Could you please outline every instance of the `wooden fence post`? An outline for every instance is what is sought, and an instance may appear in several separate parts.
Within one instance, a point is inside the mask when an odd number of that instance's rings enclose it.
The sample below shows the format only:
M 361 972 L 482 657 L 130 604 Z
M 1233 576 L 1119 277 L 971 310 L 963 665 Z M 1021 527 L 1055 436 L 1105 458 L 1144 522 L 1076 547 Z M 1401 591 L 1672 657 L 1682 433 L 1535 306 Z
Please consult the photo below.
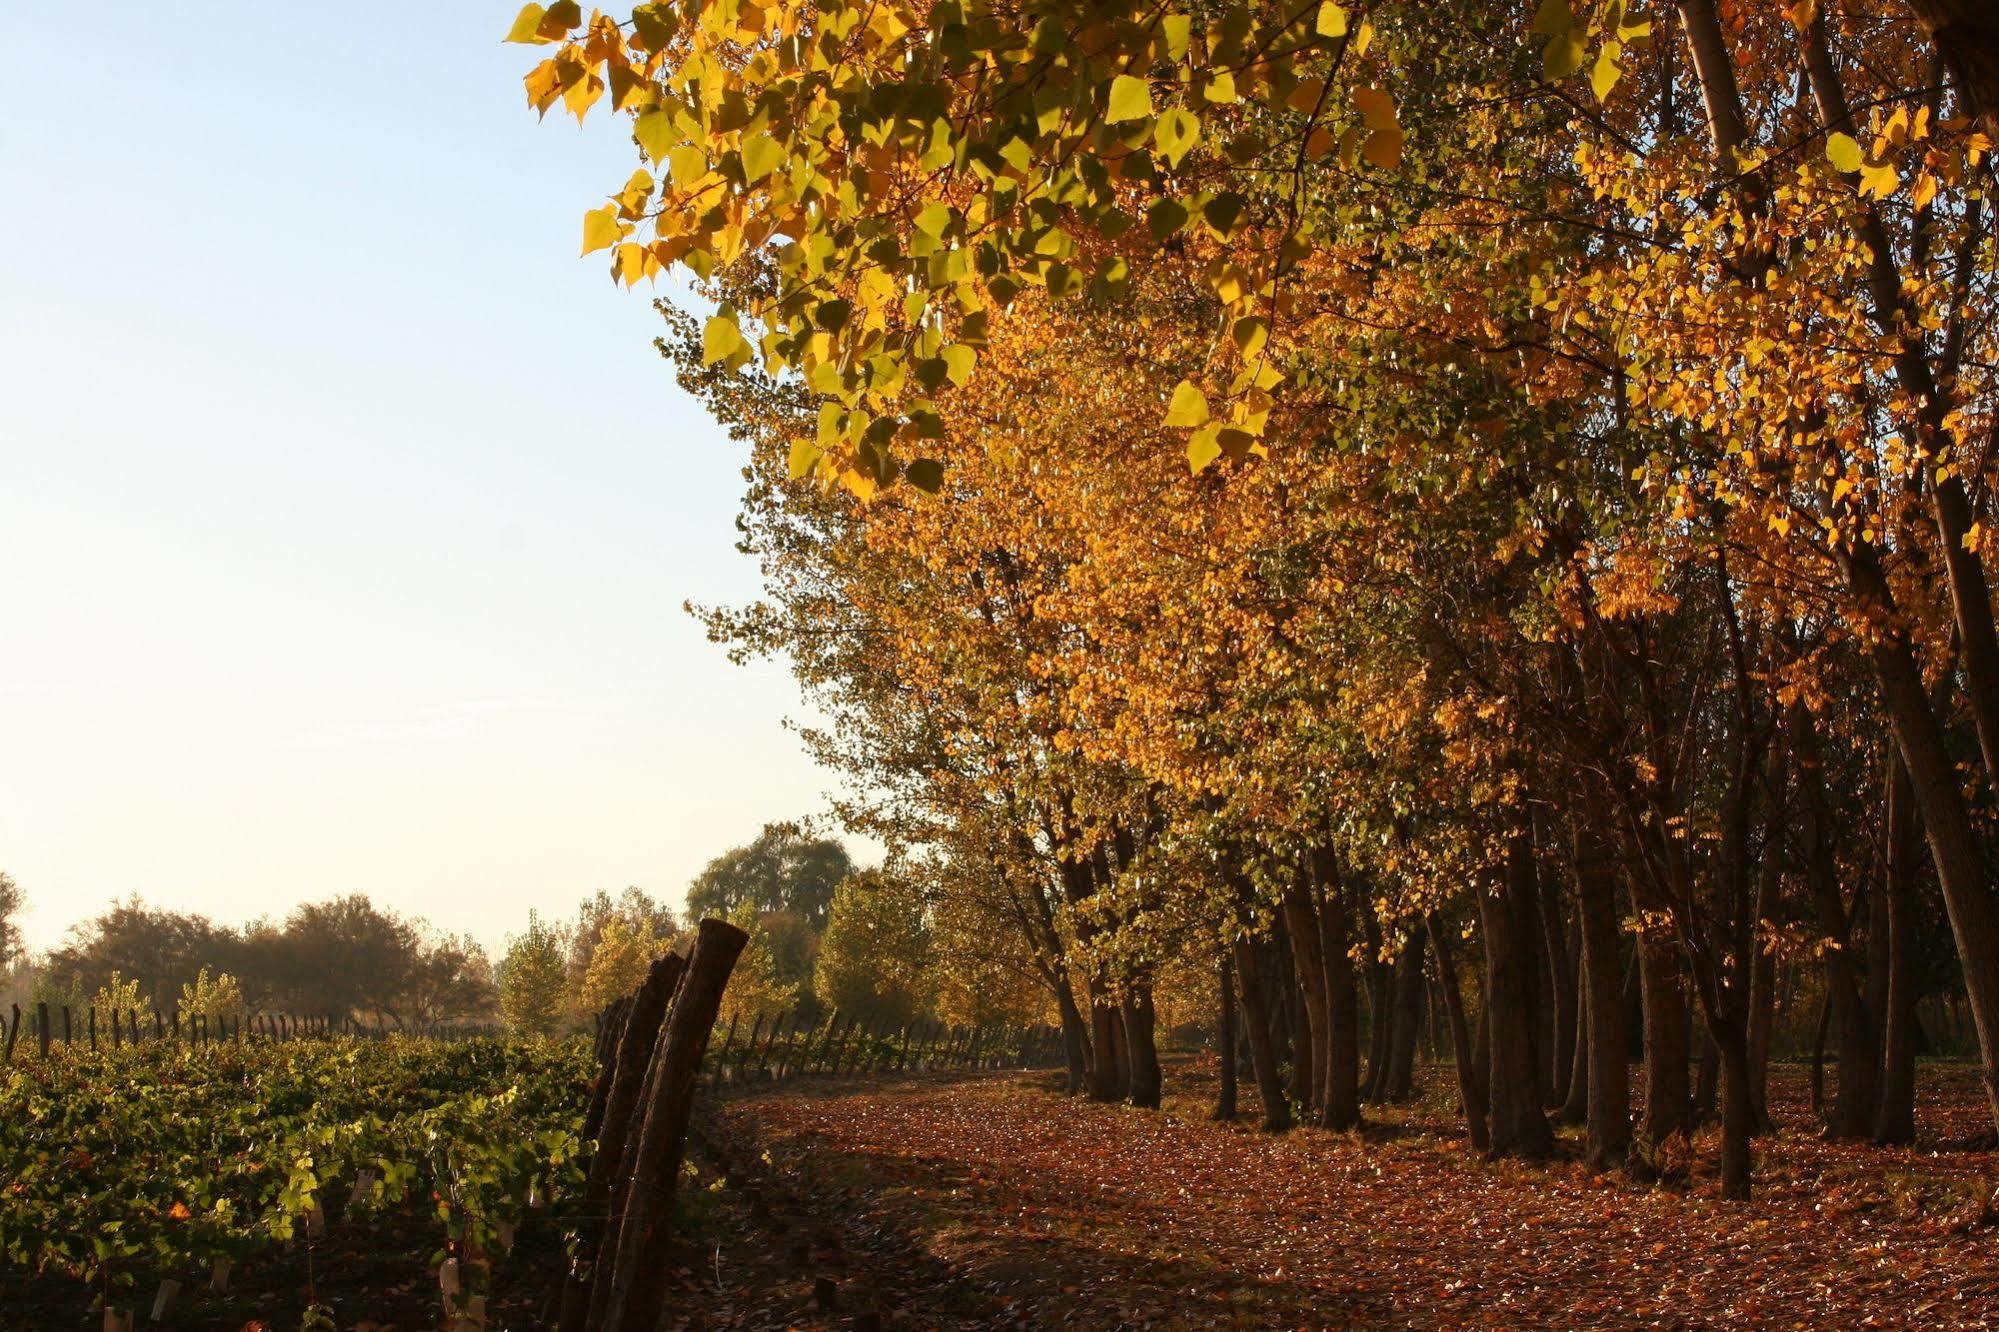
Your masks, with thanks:
M 74 1042 L 72 1027 L 72 1019 L 71 1008 L 67 1005 L 62 1005 L 63 1027 L 63 1039 L 66 1047 L 73 1046 Z
M 653 1332 L 664 1310 L 668 1266 L 666 1248 L 696 1081 L 728 978 L 749 936 L 724 920 L 703 919 L 682 980 L 653 1051 L 657 1076 L 647 1078 L 651 1094 L 636 1144 L 635 1166 L 612 1225 L 611 1287 L 606 1319 L 590 1324 L 614 1332 Z
M 779 1031 L 787 1015 L 780 1013 L 777 1019 L 773 1021 L 771 1028 L 766 1038 L 764 1047 L 759 1057 L 756 1072 L 760 1076 L 769 1064 L 772 1049 L 776 1042 Z
M 589 1318 L 599 1258 L 607 1227 L 602 1215 L 609 1209 L 631 1137 L 631 1126 L 645 1086 L 658 1033 L 684 968 L 684 959 L 672 953 L 652 963 L 646 978 L 615 1022 L 616 1038 L 601 1129 L 586 1178 L 582 1218 L 577 1229 L 576 1249 L 564 1286 L 558 1324 L 559 1332 L 581 1332 L 592 1324 Z
M 11 1020 L 6 1034 L 5 1045 L 5 1062 L 11 1062 L 21 1020 L 21 1010 L 17 1003 L 11 1005 Z
M 37 1002 L 39 1056 L 45 1060 L 49 1058 L 51 1042 L 50 1010 L 47 1001 Z
M 593 1058 L 599 1070 L 593 1085 L 582 1136 L 586 1142 L 597 1139 L 601 1130 L 615 1071 L 617 1044 L 629 1007 L 629 996 L 611 1002 L 597 1016 L 598 1025 Z
M 96 1008 L 93 1003 L 88 1010 L 88 1034 L 90 1050 L 95 1053 L 98 1047 L 97 1034 Z

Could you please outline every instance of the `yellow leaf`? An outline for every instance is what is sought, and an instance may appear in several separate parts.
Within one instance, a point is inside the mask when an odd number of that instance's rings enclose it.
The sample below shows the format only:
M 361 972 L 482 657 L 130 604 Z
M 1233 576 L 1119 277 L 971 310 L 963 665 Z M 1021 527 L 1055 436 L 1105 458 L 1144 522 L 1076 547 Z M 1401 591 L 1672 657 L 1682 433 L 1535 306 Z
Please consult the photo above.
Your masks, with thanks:
M 1895 192 L 1900 183 L 1900 178 L 1893 165 L 1887 162 L 1865 164 L 1860 170 L 1860 191 L 1863 195 L 1879 199 L 1884 199 Z
M 584 214 L 582 256 L 618 243 L 630 229 L 619 221 L 616 204 L 608 204 Z
M 767 133 L 758 133 L 747 138 L 742 142 L 740 153 L 745 181 L 753 184 L 775 169 L 784 157 L 784 150 L 774 137 Z
M 1605 101 L 1622 73 L 1617 59 L 1621 54 L 1621 47 L 1616 41 L 1606 41 L 1600 49 L 1591 73 L 1591 84 L 1593 92 L 1599 102 Z
M 1370 162 L 1386 170 L 1394 170 L 1400 165 L 1404 139 L 1403 133 L 1398 127 L 1372 131 L 1361 148 L 1361 155 Z
M 705 322 L 703 338 L 703 353 L 704 365 L 725 360 L 735 354 L 743 344 L 743 335 L 733 316 L 719 313 Z
M 555 61 L 551 59 L 543 61 L 523 77 L 529 105 L 544 114 L 560 93 L 560 73 Z
M 1211 464 L 1222 454 L 1219 426 L 1210 424 L 1200 429 L 1190 438 L 1186 455 L 1191 473 L 1198 474 Z
M 648 255 L 646 247 L 637 243 L 625 242 L 618 245 L 615 254 L 617 278 L 628 287 L 633 286 L 646 275 Z
M 1320 37 L 1337 38 L 1344 36 L 1348 30 L 1348 15 L 1340 4 L 1327 2 L 1320 5 L 1316 17 L 1315 30 Z
M 810 439 L 800 437 L 793 440 L 790 449 L 788 463 L 788 475 L 795 480 L 809 476 L 816 467 L 823 453 L 820 447 Z
M 526 44 L 540 44 L 548 40 L 539 36 L 538 30 L 546 12 L 540 3 L 529 3 L 520 10 L 508 34 L 503 40 L 507 42 Z
M 1843 173 L 1853 173 L 1860 170 L 1864 161 L 1861 147 L 1853 137 L 1842 132 L 1833 132 L 1826 137 L 1825 156 L 1835 169 Z
M 580 5 L 574 0 L 556 0 L 546 10 L 539 28 L 540 36 L 552 41 L 562 39 L 583 22 Z
M 689 144 L 683 144 L 670 149 L 667 155 L 669 173 L 675 186 L 684 189 L 689 188 L 708 172 L 708 159 L 704 150 Z
M 1202 426 L 1208 422 L 1211 414 L 1207 400 L 1199 388 L 1189 381 L 1183 379 L 1174 389 L 1164 422 L 1167 426 L 1181 428 Z
M 1144 80 L 1128 74 L 1120 74 L 1113 80 L 1110 89 L 1105 120 L 1112 124 L 1145 118 L 1153 113 L 1149 84 Z
M 1390 95 L 1376 88 L 1363 86 L 1353 89 L 1353 100 L 1368 128 L 1377 130 L 1396 127 L 1397 123 L 1395 104 Z
M 635 139 L 648 158 L 655 162 L 664 160 L 679 137 L 672 124 L 670 116 L 665 111 L 655 108 L 640 113 L 635 119 L 633 130 Z

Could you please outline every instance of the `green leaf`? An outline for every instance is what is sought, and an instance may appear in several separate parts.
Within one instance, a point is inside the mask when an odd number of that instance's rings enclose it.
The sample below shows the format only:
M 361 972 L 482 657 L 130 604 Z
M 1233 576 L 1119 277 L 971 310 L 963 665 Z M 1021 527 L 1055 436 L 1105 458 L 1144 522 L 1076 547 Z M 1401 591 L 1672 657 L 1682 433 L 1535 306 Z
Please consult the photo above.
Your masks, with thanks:
M 941 236 L 949 226 L 952 220 L 952 211 L 948 204 L 940 202 L 933 202 L 920 211 L 914 220 L 916 226 L 919 231 L 934 237 Z
M 1230 191 L 1218 194 L 1203 206 L 1203 219 L 1222 236 L 1226 237 L 1234 230 L 1246 202 L 1241 194 Z
M 1170 198 L 1162 198 L 1155 202 L 1147 211 L 1148 228 L 1156 241 L 1163 241 L 1180 231 L 1186 225 L 1190 215 L 1187 208 L 1177 200 Z
M 1348 32 L 1348 15 L 1340 4 L 1327 2 L 1320 5 L 1317 13 L 1315 29 L 1319 36 L 1329 38 L 1340 38 Z
M 1864 161 L 1864 155 L 1860 145 L 1853 137 L 1842 132 L 1834 132 L 1827 136 L 1825 150 L 1826 159 L 1840 172 L 1849 174 L 1860 171 Z
M 733 315 L 719 313 L 705 322 L 703 338 L 703 354 L 704 364 L 713 364 L 733 356 L 743 346 L 743 335 Z
M 1579 28 L 1571 28 L 1551 38 L 1543 54 L 1543 78 L 1552 82 L 1571 74 L 1581 67 L 1585 56 L 1585 33 Z
M 1231 330 L 1232 337 L 1244 359 L 1252 359 L 1258 355 L 1266 344 L 1268 335 L 1268 324 L 1263 318 L 1256 316 L 1244 316 L 1234 321 Z
M 1553 37 L 1564 34 L 1575 26 L 1574 17 L 1567 0 L 1542 0 L 1532 24 L 1532 31 L 1538 35 Z
M 503 40 L 507 42 L 526 44 L 540 44 L 548 40 L 539 36 L 538 31 L 546 11 L 540 3 L 528 3 L 520 10 L 508 34 Z
M 678 18 L 666 5 L 654 3 L 637 6 L 632 11 L 633 30 L 647 50 L 660 51 L 670 42 L 678 26 Z
M 770 133 L 758 133 L 747 138 L 741 143 L 740 154 L 746 183 L 754 184 L 775 169 L 784 157 L 784 149 Z
M 1128 74 L 1116 76 L 1111 85 L 1105 122 L 1114 124 L 1149 117 L 1153 112 L 1149 84 L 1144 80 Z
M 1190 381 L 1182 380 L 1176 386 L 1171 397 L 1164 424 L 1170 427 L 1201 427 L 1211 419 L 1209 405 L 1202 391 Z
M 933 459 L 921 458 L 911 462 L 905 470 L 904 476 L 913 485 L 926 493 L 935 494 L 941 487 L 944 470 L 942 464 Z

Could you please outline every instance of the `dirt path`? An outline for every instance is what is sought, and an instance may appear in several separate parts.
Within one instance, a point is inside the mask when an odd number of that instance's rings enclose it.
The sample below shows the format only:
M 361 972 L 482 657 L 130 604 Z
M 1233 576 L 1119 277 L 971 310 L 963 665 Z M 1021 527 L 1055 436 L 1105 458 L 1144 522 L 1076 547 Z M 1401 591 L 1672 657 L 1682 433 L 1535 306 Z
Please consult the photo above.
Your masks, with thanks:
M 1303 1129 L 1281 1137 L 1207 1121 L 1203 1079 L 1182 1066 L 1168 1080 L 1180 1089 L 1161 1114 L 1067 1100 L 1044 1075 L 993 1075 L 961 1081 L 796 1084 L 722 1103 L 713 1127 L 738 1152 L 769 1153 L 764 1169 L 845 1239 L 846 1261 L 873 1270 L 892 1292 L 880 1303 L 886 1325 L 977 1327 L 1973 1327 L 1999 1326 L 1999 1233 L 1992 1228 L 1999 1156 L 1987 1151 L 1928 1151 L 1974 1123 L 1952 1095 L 1925 1108 L 1925 1150 L 1891 1151 L 1828 1145 L 1799 1129 L 1760 1144 L 1760 1198 L 1747 1206 L 1716 1201 L 1699 1173 L 1690 1192 L 1655 1189 L 1590 1175 L 1575 1163 L 1485 1165 L 1465 1157 L 1441 1100 L 1383 1113 L 1365 1138 Z M 1804 1122 L 1796 1101 L 1778 1106 L 1781 1121 Z M 1779 1090 L 1795 1099 L 1803 1086 L 1780 1073 Z

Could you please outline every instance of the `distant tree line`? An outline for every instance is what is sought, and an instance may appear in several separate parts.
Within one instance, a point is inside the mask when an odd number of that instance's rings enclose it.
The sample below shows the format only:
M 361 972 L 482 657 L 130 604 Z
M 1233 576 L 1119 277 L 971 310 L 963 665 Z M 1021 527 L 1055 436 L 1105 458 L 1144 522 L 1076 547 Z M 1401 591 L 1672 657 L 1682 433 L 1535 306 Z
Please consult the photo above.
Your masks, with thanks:
M 247 1010 L 326 1014 L 408 1030 L 492 1020 L 496 996 L 490 963 L 482 948 L 470 937 L 437 932 L 425 924 L 376 907 L 364 893 L 297 905 L 281 921 L 257 920 L 239 928 L 220 924 L 200 914 L 163 909 L 133 897 L 72 928 L 64 942 L 33 963 L 28 995 L 36 1000 L 82 1009 L 106 995 L 122 1006 L 170 1011 L 187 998 L 203 1007 L 239 1004 Z
M 842 843 L 790 823 L 773 823 L 752 840 L 716 856 L 688 885 L 686 918 L 638 887 L 586 896 L 567 919 L 536 911 L 494 964 L 476 941 L 378 907 L 360 893 L 299 905 L 281 919 L 260 919 L 239 927 L 130 898 L 73 927 L 59 946 L 30 959 L 14 921 L 25 901 L 14 880 L 0 873 L 0 1003 L 41 1001 L 78 1011 L 288 1012 L 341 1017 L 408 1031 L 495 1021 L 519 1034 L 556 1034 L 588 1027 L 593 1014 L 637 987 L 654 960 L 686 942 L 702 917 L 726 917 L 751 935 L 723 1001 L 724 1021 L 834 1011 L 872 1021 L 899 1023 L 933 1018 L 959 1025 L 1027 1024 L 1047 1017 L 1032 956 L 1000 922 L 964 906 L 968 896 L 949 888 L 958 866 L 903 857 L 880 869 L 859 869 Z

